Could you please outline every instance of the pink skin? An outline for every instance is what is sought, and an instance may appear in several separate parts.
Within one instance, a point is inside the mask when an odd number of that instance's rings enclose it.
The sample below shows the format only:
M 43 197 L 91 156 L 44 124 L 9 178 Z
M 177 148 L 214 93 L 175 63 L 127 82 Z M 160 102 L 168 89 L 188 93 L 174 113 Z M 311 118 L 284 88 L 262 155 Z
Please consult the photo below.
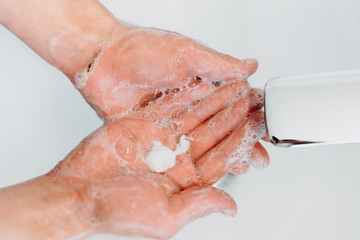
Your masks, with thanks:
M 239 151 L 239 147 L 249 136 L 263 128 L 261 113 L 257 112 L 262 106 L 262 91 L 250 88 L 244 77 L 253 73 L 257 67 L 256 60 L 240 61 L 205 48 L 191 40 L 172 33 L 160 33 L 141 29 L 133 32 L 104 50 L 91 68 L 88 79 L 83 87 L 79 89 L 85 98 L 106 121 L 104 125 L 85 139 L 61 162 L 45 177 L 64 184 L 67 191 L 76 193 L 75 209 L 79 209 L 73 217 L 79 222 L 84 236 L 104 232 L 126 235 L 135 235 L 163 239 L 169 238 L 188 222 L 214 212 L 221 212 L 233 216 L 236 212 L 236 204 L 228 194 L 211 186 L 234 167 L 240 159 L 253 149 L 255 145 L 263 135 L 259 134 L 252 138 L 243 150 Z M 192 140 L 188 153 L 177 156 L 177 165 L 162 174 L 151 172 L 143 160 L 155 140 L 174 150 L 181 134 L 185 134 Z M 181 48 L 187 53 L 180 65 L 169 65 L 164 67 L 162 63 Z M 164 93 L 156 99 L 148 95 L 160 90 Z M 153 41 L 163 43 L 161 49 L 149 44 Z M 127 53 L 123 45 L 130 46 Z M 142 71 L 139 66 L 145 67 L 146 71 Z M 233 160 L 234 153 L 238 159 Z M 189 77 L 195 75 L 201 78 Z M 136 40 L 129 40 L 130 36 Z M 152 37 L 152 41 L 145 41 Z
M 258 142 L 257 142 L 254 147 L 254 148 L 247 152 L 244 157 L 237 162 L 231 170 L 232 173 L 239 174 L 243 174 L 247 172 L 251 166 L 259 170 L 266 168 L 269 164 L 269 156 L 265 148 Z
M 74 82 L 79 76 L 88 75 L 86 83 L 78 84 L 79 91 L 101 116 L 107 118 L 121 115 L 142 104 L 141 99 L 150 99 L 157 91 L 180 88 L 192 83 L 193 77 L 197 76 L 208 82 L 243 80 L 253 73 L 257 67 L 257 60 L 251 60 L 241 61 L 202 46 L 193 40 L 175 33 L 154 29 L 135 27 L 129 27 L 128 31 L 123 31 L 117 36 L 114 32 L 108 42 L 84 68 L 79 73 L 74 75 Z M 192 100 L 200 99 L 209 92 L 205 91 Z
M 174 149 L 179 137 L 183 132 L 179 129 L 167 128 L 161 123 L 142 118 L 143 112 L 159 104 L 159 114 L 167 113 L 167 107 L 159 99 L 129 116 L 121 118 L 115 121 L 106 123 L 100 128 L 88 137 L 48 174 L 48 177 L 64 179 L 77 192 L 89 217 L 82 224 L 87 232 L 94 233 L 107 232 L 125 235 L 137 235 L 154 238 L 167 239 L 177 232 L 183 225 L 197 218 L 215 212 L 221 212 L 233 216 L 236 212 L 236 205 L 233 199 L 224 192 L 210 186 L 227 173 L 237 161 L 231 163 L 227 162 L 231 155 L 238 151 L 238 143 L 247 139 L 249 143 L 241 154 L 243 156 L 254 147 L 257 142 L 264 135 L 258 134 L 259 129 L 263 129 L 262 112 L 251 113 L 252 108 L 247 108 L 248 104 L 243 105 L 244 111 L 250 115 L 245 121 L 239 121 L 233 133 L 220 142 L 206 142 L 214 133 L 208 131 L 208 138 L 203 138 L 203 143 L 207 145 L 207 149 L 200 149 L 207 154 L 191 159 L 192 151 L 198 151 L 195 147 L 187 153 L 178 156 L 176 166 L 161 174 L 152 172 L 143 161 L 154 140 L 158 140 L 170 148 Z M 226 111 L 240 100 L 231 101 L 229 106 L 221 110 L 209 119 L 220 120 L 219 115 L 223 118 L 230 117 L 236 112 Z M 228 126 L 219 127 L 216 134 L 224 134 L 229 132 Z M 192 128 L 188 134 L 190 137 L 193 131 L 208 124 L 209 120 Z M 256 138 L 248 139 L 248 135 L 252 136 L 256 133 Z M 257 90 L 252 90 L 245 95 L 250 95 Z M 237 99 L 250 99 L 246 97 Z
M 169 238 L 188 222 L 205 215 L 216 212 L 234 215 L 236 211 L 236 203 L 227 193 L 210 186 L 231 170 L 240 173 L 238 162 L 247 157 L 254 167 L 267 165 L 269 159 L 266 150 L 257 142 L 265 134 L 262 114 L 259 110 L 262 106 L 262 93 L 250 88 L 246 79 L 257 70 L 257 61 L 252 59 L 242 61 L 207 48 L 193 40 L 175 33 L 160 30 L 130 26 L 120 23 L 96 0 L 0 1 L 0 22 L 21 39 L 43 58 L 66 74 L 75 85 L 86 100 L 105 121 L 104 125 L 86 138 L 61 162 L 48 174 L 27 182 L 0 190 L 0 212 L 6 213 L 0 219 L 0 239 L 63 239 L 77 235 L 81 237 L 102 232 L 149 237 L 164 239 Z M 191 146 L 188 152 L 177 157 L 177 165 L 161 174 L 151 172 L 143 160 L 155 140 L 173 149 L 183 133 L 191 139 Z

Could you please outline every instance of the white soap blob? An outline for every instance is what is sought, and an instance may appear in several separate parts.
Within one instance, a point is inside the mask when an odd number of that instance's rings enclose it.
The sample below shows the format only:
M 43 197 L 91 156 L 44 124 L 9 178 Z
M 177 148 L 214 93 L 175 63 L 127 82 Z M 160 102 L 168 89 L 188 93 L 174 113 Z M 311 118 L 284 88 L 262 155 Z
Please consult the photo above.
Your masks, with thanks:
M 184 134 L 180 138 L 179 142 L 176 147 L 176 150 L 174 151 L 169 148 L 165 146 L 159 141 L 153 141 L 153 145 L 152 149 L 147 155 L 144 161 L 153 172 L 157 172 L 158 173 L 163 172 L 175 166 L 176 162 L 176 156 L 184 153 L 189 149 L 190 143 L 186 138 Z
M 176 147 L 175 154 L 177 155 L 185 153 L 189 149 L 190 145 L 190 140 L 189 142 L 185 135 L 182 135 L 180 138 L 179 142 Z

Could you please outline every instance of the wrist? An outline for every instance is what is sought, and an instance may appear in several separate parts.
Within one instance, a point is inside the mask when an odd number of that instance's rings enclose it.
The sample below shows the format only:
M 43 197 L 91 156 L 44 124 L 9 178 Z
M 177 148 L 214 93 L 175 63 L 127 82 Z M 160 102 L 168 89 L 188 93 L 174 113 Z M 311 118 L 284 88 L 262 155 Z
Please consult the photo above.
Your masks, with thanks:
M 81 191 L 84 191 L 84 187 L 80 184 L 75 188 L 66 181 L 58 177 L 46 175 L 23 183 L 0 190 L 0 212 L 2 212 L 0 219 L 0 238 L 9 239 L 65 239 L 75 236 L 80 236 L 84 237 L 94 233 L 95 231 L 91 226 L 90 215 L 81 198 Z
M 81 71 L 85 71 L 89 72 L 93 67 L 93 65 L 96 60 L 101 54 L 101 53 L 113 40 L 125 35 L 129 31 L 131 27 L 121 23 L 114 18 L 114 23 L 106 29 L 108 30 L 104 32 L 104 28 L 100 26 L 102 34 L 93 34 L 89 34 L 83 33 L 78 35 L 82 36 L 78 40 L 70 41 L 68 38 L 66 42 L 72 45 L 67 49 L 73 49 L 79 53 L 76 58 L 70 58 L 65 61 L 61 58 L 61 52 L 65 53 L 71 51 L 64 51 L 65 48 L 59 47 L 58 51 L 60 54 L 59 59 L 67 65 L 60 69 L 71 81 L 75 86 L 75 75 Z M 92 31 L 97 31 L 95 27 Z M 77 38 L 77 34 L 74 38 Z
M 49 174 L 41 177 L 44 178 L 44 188 L 47 193 L 48 199 L 51 204 L 51 208 L 53 212 L 51 216 L 57 216 L 57 221 L 55 224 L 59 226 L 54 230 L 56 231 L 60 229 L 59 233 L 66 237 L 74 237 L 78 236 L 85 237 L 95 233 L 96 229 L 93 227 L 92 214 L 89 210 L 92 203 L 85 198 L 86 194 L 86 186 L 79 182 L 72 183 L 71 181 L 59 177 L 52 174 Z M 58 238 L 63 240 L 63 237 Z
M 6 1 L 0 0 L 0 23 L 17 36 L 45 60 L 60 70 L 71 79 L 76 71 L 82 67 L 92 59 L 96 54 L 104 41 L 111 36 L 113 31 L 118 31 L 127 28 L 116 21 L 114 17 L 101 3 L 96 0 L 51 0 L 47 1 L 39 0 L 18 0 Z
M 42 177 L 44 182 L 44 187 L 48 197 L 49 202 L 53 205 L 51 207 L 53 211 L 51 216 L 58 216 L 56 224 L 59 226 L 55 228 L 56 233 L 51 235 L 55 236 L 58 234 L 64 235 L 57 239 L 61 239 L 71 237 L 85 237 L 96 233 L 99 231 L 96 227 L 96 219 L 93 217 L 92 210 L 94 203 L 87 196 L 87 186 L 80 181 L 62 178 L 52 173 L 52 172 Z M 51 237 L 52 239 L 56 239 L 55 237 Z

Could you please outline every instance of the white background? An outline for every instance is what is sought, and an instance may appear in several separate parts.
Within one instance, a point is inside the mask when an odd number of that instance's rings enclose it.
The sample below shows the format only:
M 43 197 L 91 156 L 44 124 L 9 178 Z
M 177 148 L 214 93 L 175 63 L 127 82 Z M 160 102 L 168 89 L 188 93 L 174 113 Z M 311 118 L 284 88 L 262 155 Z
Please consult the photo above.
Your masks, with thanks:
M 240 1 L 200 0 L 196 1 L 184 0 L 102 0 L 104 4 L 119 18 L 136 24 L 161 28 L 179 32 L 196 39 L 217 50 L 240 58 L 255 57 L 259 59 L 260 65 L 258 72 L 250 79 L 254 86 L 263 87 L 267 80 L 278 75 L 360 68 L 360 1 L 354 0 L 254 0 Z M 247 175 L 239 176 L 226 190 L 237 200 L 238 212 L 237 217 L 231 218 L 217 214 L 198 220 L 183 228 L 173 239 L 247 239 L 251 240 L 276 239 L 360 239 L 360 144 L 321 147 L 308 149 L 290 149 L 278 148 L 265 144 L 271 156 L 271 165 L 264 171 L 251 170 Z M 45 62 L 4 28 L 0 26 L 0 71 L 1 75 L 0 100 L 0 187 L 17 183 L 46 173 L 87 135 L 102 124 L 64 75 Z M 107 235 L 101 235 L 90 239 L 113 239 L 118 237 Z M 342 124 L 347 124 L 345 117 Z

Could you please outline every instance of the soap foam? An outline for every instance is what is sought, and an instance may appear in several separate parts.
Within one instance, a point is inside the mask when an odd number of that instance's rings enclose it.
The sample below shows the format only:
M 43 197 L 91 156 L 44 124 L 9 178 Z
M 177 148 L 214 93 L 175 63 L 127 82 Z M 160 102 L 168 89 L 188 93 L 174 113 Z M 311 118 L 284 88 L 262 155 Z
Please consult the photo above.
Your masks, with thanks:
M 254 146 L 259 140 L 260 139 L 266 135 L 266 132 L 265 121 L 262 115 L 259 120 L 250 119 L 246 125 L 244 126 L 245 128 L 245 134 L 243 138 L 242 143 L 238 147 L 229 157 L 226 161 L 227 163 L 227 167 L 230 171 L 233 168 L 237 161 L 244 158 L 244 161 L 249 162 L 249 156 L 245 156 L 252 151 Z
M 89 65 L 85 68 L 81 69 L 77 72 L 74 75 L 75 84 L 74 85 L 76 89 L 80 90 L 84 88 L 87 82 L 89 76 L 94 70 L 103 54 L 102 50 L 101 52 L 100 50 L 93 58 Z
M 80 90 L 84 88 L 86 84 L 88 78 L 89 72 L 88 74 L 87 70 L 84 69 L 76 73 L 75 74 L 74 76 L 75 84 L 74 84 L 76 89 Z
M 184 134 L 180 138 L 179 142 L 176 147 L 176 150 L 174 151 L 169 148 L 165 146 L 159 141 L 153 141 L 153 146 L 151 150 L 147 155 L 144 161 L 148 166 L 151 170 L 158 173 L 163 172 L 175 166 L 176 162 L 176 156 L 184 153 L 188 150 L 190 146 L 190 143 Z

